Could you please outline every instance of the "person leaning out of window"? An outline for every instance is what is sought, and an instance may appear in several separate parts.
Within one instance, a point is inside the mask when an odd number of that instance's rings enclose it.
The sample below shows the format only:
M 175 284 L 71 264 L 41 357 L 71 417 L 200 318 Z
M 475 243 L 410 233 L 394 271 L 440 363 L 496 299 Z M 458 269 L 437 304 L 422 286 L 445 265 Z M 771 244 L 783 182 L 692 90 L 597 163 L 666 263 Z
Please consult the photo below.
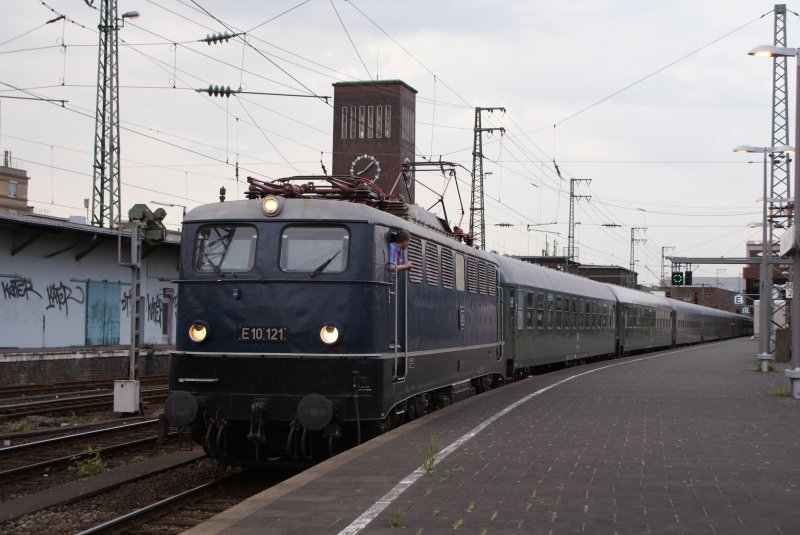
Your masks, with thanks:
M 412 261 L 403 262 L 403 255 L 409 244 L 410 238 L 410 234 L 405 230 L 400 230 L 394 235 L 389 247 L 389 270 L 393 272 L 405 270 L 410 270 L 412 267 Z

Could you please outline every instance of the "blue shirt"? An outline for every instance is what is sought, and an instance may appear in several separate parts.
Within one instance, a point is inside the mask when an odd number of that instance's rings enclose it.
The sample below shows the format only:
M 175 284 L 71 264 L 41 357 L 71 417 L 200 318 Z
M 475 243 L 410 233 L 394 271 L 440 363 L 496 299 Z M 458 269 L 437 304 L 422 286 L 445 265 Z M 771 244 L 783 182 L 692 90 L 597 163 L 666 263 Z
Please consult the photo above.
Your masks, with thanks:
M 397 265 L 403 264 L 403 251 L 396 242 L 391 242 L 389 248 L 389 263 Z

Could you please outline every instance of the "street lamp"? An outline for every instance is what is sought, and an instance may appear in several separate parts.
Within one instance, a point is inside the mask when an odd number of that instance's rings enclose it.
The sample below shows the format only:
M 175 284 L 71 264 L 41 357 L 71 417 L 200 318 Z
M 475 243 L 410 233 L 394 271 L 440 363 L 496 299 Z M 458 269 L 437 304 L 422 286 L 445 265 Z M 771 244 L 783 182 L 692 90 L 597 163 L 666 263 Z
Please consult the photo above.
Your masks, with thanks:
M 790 306 L 791 360 L 791 368 L 786 370 L 784 375 L 790 379 L 793 398 L 800 399 L 800 296 L 793 295 Z M 795 126 L 794 139 L 796 145 L 800 140 L 800 49 L 763 45 L 755 48 L 748 53 L 751 55 L 765 57 L 796 57 L 795 102 Z M 793 247 L 791 252 L 792 266 L 792 285 L 795 292 L 800 290 L 800 250 L 797 246 L 796 236 L 792 236 Z M 800 190 L 800 165 L 794 165 L 794 194 L 796 201 Z M 793 231 L 795 235 L 800 227 L 800 211 L 795 201 L 795 208 L 793 212 Z M 764 196 L 766 204 L 766 192 Z
M 771 252 L 768 236 L 769 236 L 767 215 L 768 211 L 767 204 L 768 177 L 767 172 L 767 155 L 780 151 L 779 149 L 768 147 L 757 147 L 746 145 L 741 145 L 732 150 L 739 153 L 763 153 L 763 171 L 762 220 L 762 247 L 759 280 L 759 351 L 756 357 L 760 362 L 762 372 L 769 372 L 769 363 L 774 357 L 770 352 L 771 326 L 771 298 L 772 274 L 768 262 Z

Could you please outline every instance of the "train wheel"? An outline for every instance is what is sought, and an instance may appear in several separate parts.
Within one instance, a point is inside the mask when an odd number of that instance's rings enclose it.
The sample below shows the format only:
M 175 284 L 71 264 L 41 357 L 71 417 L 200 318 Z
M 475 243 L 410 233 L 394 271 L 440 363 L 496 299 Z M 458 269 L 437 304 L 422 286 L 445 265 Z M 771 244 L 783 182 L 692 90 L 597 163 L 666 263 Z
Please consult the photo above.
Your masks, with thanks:
M 206 431 L 203 442 L 204 451 L 211 457 L 216 457 L 215 444 L 216 446 L 216 425 L 211 421 L 207 426 Z

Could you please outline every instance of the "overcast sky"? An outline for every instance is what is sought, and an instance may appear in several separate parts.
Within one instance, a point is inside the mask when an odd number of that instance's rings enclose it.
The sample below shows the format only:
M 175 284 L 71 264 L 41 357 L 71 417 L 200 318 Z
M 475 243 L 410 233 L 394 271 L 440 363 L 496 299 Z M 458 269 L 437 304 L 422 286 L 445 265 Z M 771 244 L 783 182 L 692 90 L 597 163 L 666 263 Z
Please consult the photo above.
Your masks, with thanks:
M 773 43 L 774 2 L 758 0 L 668 0 L 475 1 L 281 0 L 261 1 L 119 0 L 119 14 L 136 9 L 142 16 L 121 28 L 119 53 L 123 215 L 135 203 L 154 201 L 192 206 L 217 200 L 220 185 L 226 187 L 230 198 L 241 197 L 247 176 L 266 178 L 321 173 L 320 158 L 329 170 L 333 108 L 320 99 L 246 94 L 225 99 L 192 91 L 213 84 L 254 92 L 332 95 L 335 81 L 400 79 L 417 89 L 417 156 L 451 159 L 471 168 L 474 107 L 503 106 L 506 114 L 484 115 L 484 126 L 504 127 L 505 136 L 485 136 L 487 248 L 508 254 L 540 254 L 545 247 L 567 248 L 570 178 L 591 179 L 576 185 L 576 194 L 592 196 L 576 204 L 578 260 L 584 263 L 630 265 L 631 227 L 637 227 L 635 253 L 640 281 L 654 284 L 660 275 L 661 248 L 673 245 L 678 256 L 744 256 L 747 240 L 760 240 L 760 230 L 747 224 L 761 219 L 761 158 L 732 153 L 735 145 L 767 145 L 771 143 L 772 61 L 746 55 L 753 46 Z M 0 98 L 0 149 L 9 150 L 30 176 L 30 203 L 37 212 L 59 216 L 86 215 L 82 199 L 91 197 L 99 12 L 80 0 L 16 0 L 0 17 L 0 97 L 39 97 L 69 101 L 63 106 L 42 101 Z M 246 33 L 247 45 L 238 39 L 212 46 L 198 41 L 210 33 L 226 31 L 224 25 Z M 446 199 L 450 223 L 467 227 L 468 221 L 451 186 Z M 740 276 L 741 266 L 695 266 L 695 276 Z M 787 14 L 788 46 L 800 44 L 798 16 Z M 469 176 L 462 172 L 459 185 L 465 211 L 469 208 Z M 177 229 L 182 208 L 168 208 L 168 225 Z M 442 189 L 441 179 L 421 176 L 432 189 Z M 795 60 L 789 60 L 790 95 L 794 90 Z M 435 203 L 417 188 L 422 206 Z M 794 127 L 794 101 L 790 100 L 790 125 Z M 46 24 L 61 13 L 67 18 Z

